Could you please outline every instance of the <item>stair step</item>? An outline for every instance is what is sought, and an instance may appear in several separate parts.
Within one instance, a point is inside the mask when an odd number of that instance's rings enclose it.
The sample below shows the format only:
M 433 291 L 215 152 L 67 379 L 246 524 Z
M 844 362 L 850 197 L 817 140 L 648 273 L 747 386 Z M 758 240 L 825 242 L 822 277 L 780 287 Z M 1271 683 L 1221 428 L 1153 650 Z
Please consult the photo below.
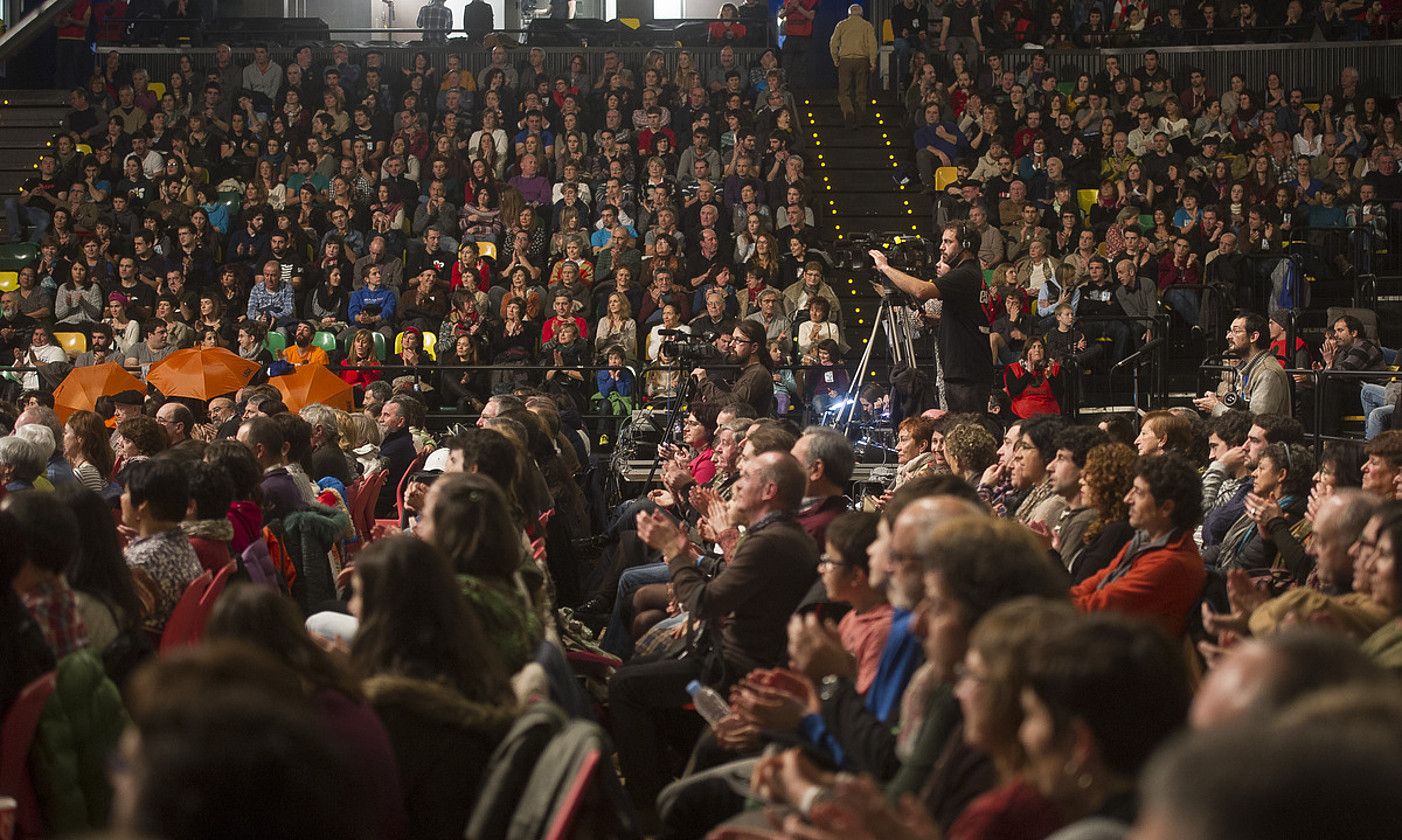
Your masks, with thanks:
M 854 195 L 845 191 L 840 193 L 835 190 L 828 195 L 836 196 L 828 200 L 835 202 L 831 207 L 837 211 L 836 217 L 840 221 L 844 215 L 866 213 L 873 213 L 895 215 L 928 216 L 932 211 L 932 204 L 927 196 L 916 193 L 906 193 L 890 190 L 876 190 L 860 195 Z M 818 209 L 820 217 L 828 208 L 821 206 L 827 203 L 820 199 Z
M 63 90 L 49 90 L 15 89 L 13 90 L 0 90 L 0 106 L 22 107 L 29 106 L 68 108 L 68 92 Z
M 911 221 L 911 217 L 904 217 L 877 215 L 849 216 L 839 223 L 841 227 L 840 233 L 871 233 L 904 232 L 930 234 L 932 225 L 928 218 Z
M 48 128 L 51 132 L 56 131 L 61 124 L 64 116 L 63 112 L 52 110 L 39 114 L 14 114 L 8 111 L 0 109 L 0 130 L 7 130 L 15 128 Z

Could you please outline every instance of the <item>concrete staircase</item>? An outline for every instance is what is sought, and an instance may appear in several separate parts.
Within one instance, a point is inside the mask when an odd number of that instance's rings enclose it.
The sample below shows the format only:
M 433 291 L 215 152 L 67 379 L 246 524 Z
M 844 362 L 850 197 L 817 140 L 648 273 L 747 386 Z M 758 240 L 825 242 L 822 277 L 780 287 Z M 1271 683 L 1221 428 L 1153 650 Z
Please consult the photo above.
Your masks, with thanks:
M 796 103 L 809 137 L 810 178 L 816 189 L 814 205 L 817 224 L 833 242 L 828 252 L 838 254 L 854 235 L 877 234 L 933 235 L 931 197 L 921 191 L 913 170 L 912 130 L 904 124 L 904 115 L 889 92 L 875 91 L 869 109 L 870 125 L 854 129 L 845 128 L 834 90 L 808 92 L 798 96 Z M 845 362 L 854 370 L 872 334 L 872 318 L 878 311 L 880 300 L 871 286 L 871 271 L 840 264 L 828 279 L 842 301 L 844 336 L 851 350 Z M 889 359 L 886 341 L 879 338 L 867 371 L 860 374 L 867 382 L 889 383 Z M 929 352 L 929 342 L 917 342 L 917 352 Z M 908 173 L 912 180 L 902 188 L 898 178 Z
M 17 194 L 21 183 L 36 170 L 38 156 L 41 151 L 52 146 L 53 140 L 61 122 L 68 110 L 67 97 L 64 91 L 46 90 L 0 91 L 0 199 L 6 199 Z M 7 224 L 0 213 L 0 229 Z M 9 233 L 6 229 L 3 233 L 5 239 L 9 240 Z

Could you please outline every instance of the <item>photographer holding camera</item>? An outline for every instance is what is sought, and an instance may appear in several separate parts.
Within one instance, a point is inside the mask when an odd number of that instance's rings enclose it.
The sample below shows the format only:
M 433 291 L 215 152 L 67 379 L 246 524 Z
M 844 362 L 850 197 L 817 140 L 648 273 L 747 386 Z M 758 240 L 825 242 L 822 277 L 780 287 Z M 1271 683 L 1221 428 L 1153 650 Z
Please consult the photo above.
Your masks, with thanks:
M 1258 313 L 1245 313 L 1233 319 L 1226 336 L 1228 344 L 1226 356 L 1235 360 L 1236 370 L 1223 371 L 1218 389 L 1193 400 L 1199 411 L 1216 416 L 1233 409 L 1248 409 L 1252 415 L 1265 414 L 1291 415 L 1291 401 L 1289 379 L 1279 361 L 1269 349 L 1270 341 L 1268 321 Z
M 878 291 L 884 296 L 891 286 L 922 301 L 935 299 L 942 301 L 942 312 L 937 337 L 940 361 L 942 366 L 945 408 L 951 412 L 985 413 L 992 380 L 992 364 L 988 347 L 988 323 L 979 302 L 984 283 L 977 257 L 982 235 L 967 221 L 946 226 L 941 236 L 940 259 L 933 282 L 914 277 L 890 265 L 885 254 L 875 248 L 869 252 L 878 274 L 885 278 L 887 284 L 878 284 Z
M 731 348 L 726 361 L 741 368 L 732 383 L 710 377 L 705 367 L 695 367 L 690 374 L 697 380 L 698 399 L 703 402 L 720 405 L 737 400 L 753 407 L 756 417 L 774 417 L 774 387 L 770 357 L 767 351 L 765 329 L 758 321 L 745 320 L 738 323 L 731 334 Z

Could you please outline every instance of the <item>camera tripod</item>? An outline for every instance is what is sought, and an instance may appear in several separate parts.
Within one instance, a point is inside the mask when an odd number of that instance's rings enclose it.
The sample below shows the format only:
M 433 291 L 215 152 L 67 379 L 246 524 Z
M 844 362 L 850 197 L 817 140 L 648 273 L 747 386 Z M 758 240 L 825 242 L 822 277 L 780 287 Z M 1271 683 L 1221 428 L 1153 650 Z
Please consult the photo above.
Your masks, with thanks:
M 908 367 L 914 367 L 916 356 L 913 337 L 903 313 L 898 313 L 892 301 L 892 292 L 883 295 L 859 364 L 844 396 L 842 406 L 831 425 L 847 435 L 853 422 L 864 375 L 868 371 L 878 335 L 884 336 L 892 366 L 903 364 Z M 944 404 L 942 380 L 942 369 L 936 348 L 935 362 L 940 403 Z

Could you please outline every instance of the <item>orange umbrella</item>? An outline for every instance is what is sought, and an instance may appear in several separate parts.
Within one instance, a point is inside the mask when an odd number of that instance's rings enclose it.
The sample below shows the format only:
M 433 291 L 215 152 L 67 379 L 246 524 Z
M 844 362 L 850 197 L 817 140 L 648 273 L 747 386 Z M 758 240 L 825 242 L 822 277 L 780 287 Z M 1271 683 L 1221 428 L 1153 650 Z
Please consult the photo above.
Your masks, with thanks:
M 248 360 L 222 348 L 190 348 L 176 351 L 150 366 L 146 380 L 167 397 L 183 397 L 207 401 L 215 397 L 234 392 L 247 385 L 261 367 L 256 361 Z
M 146 384 L 114 362 L 97 365 L 74 368 L 53 392 L 54 408 L 61 421 L 65 422 L 72 413 L 81 410 L 93 410 L 98 397 L 114 395 L 125 390 L 138 390 L 145 394 Z
M 355 410 L 352 386 L 331 372 L 326 366 L 318 364 L 307 364 L 297 367 L 295 371 L 286 375 L 270 377 L 269 383 L 275 386 L 283 396 L 283 401 L 291 412 L 297 412 L 307 405 L 319 403 L 349 411 Z

